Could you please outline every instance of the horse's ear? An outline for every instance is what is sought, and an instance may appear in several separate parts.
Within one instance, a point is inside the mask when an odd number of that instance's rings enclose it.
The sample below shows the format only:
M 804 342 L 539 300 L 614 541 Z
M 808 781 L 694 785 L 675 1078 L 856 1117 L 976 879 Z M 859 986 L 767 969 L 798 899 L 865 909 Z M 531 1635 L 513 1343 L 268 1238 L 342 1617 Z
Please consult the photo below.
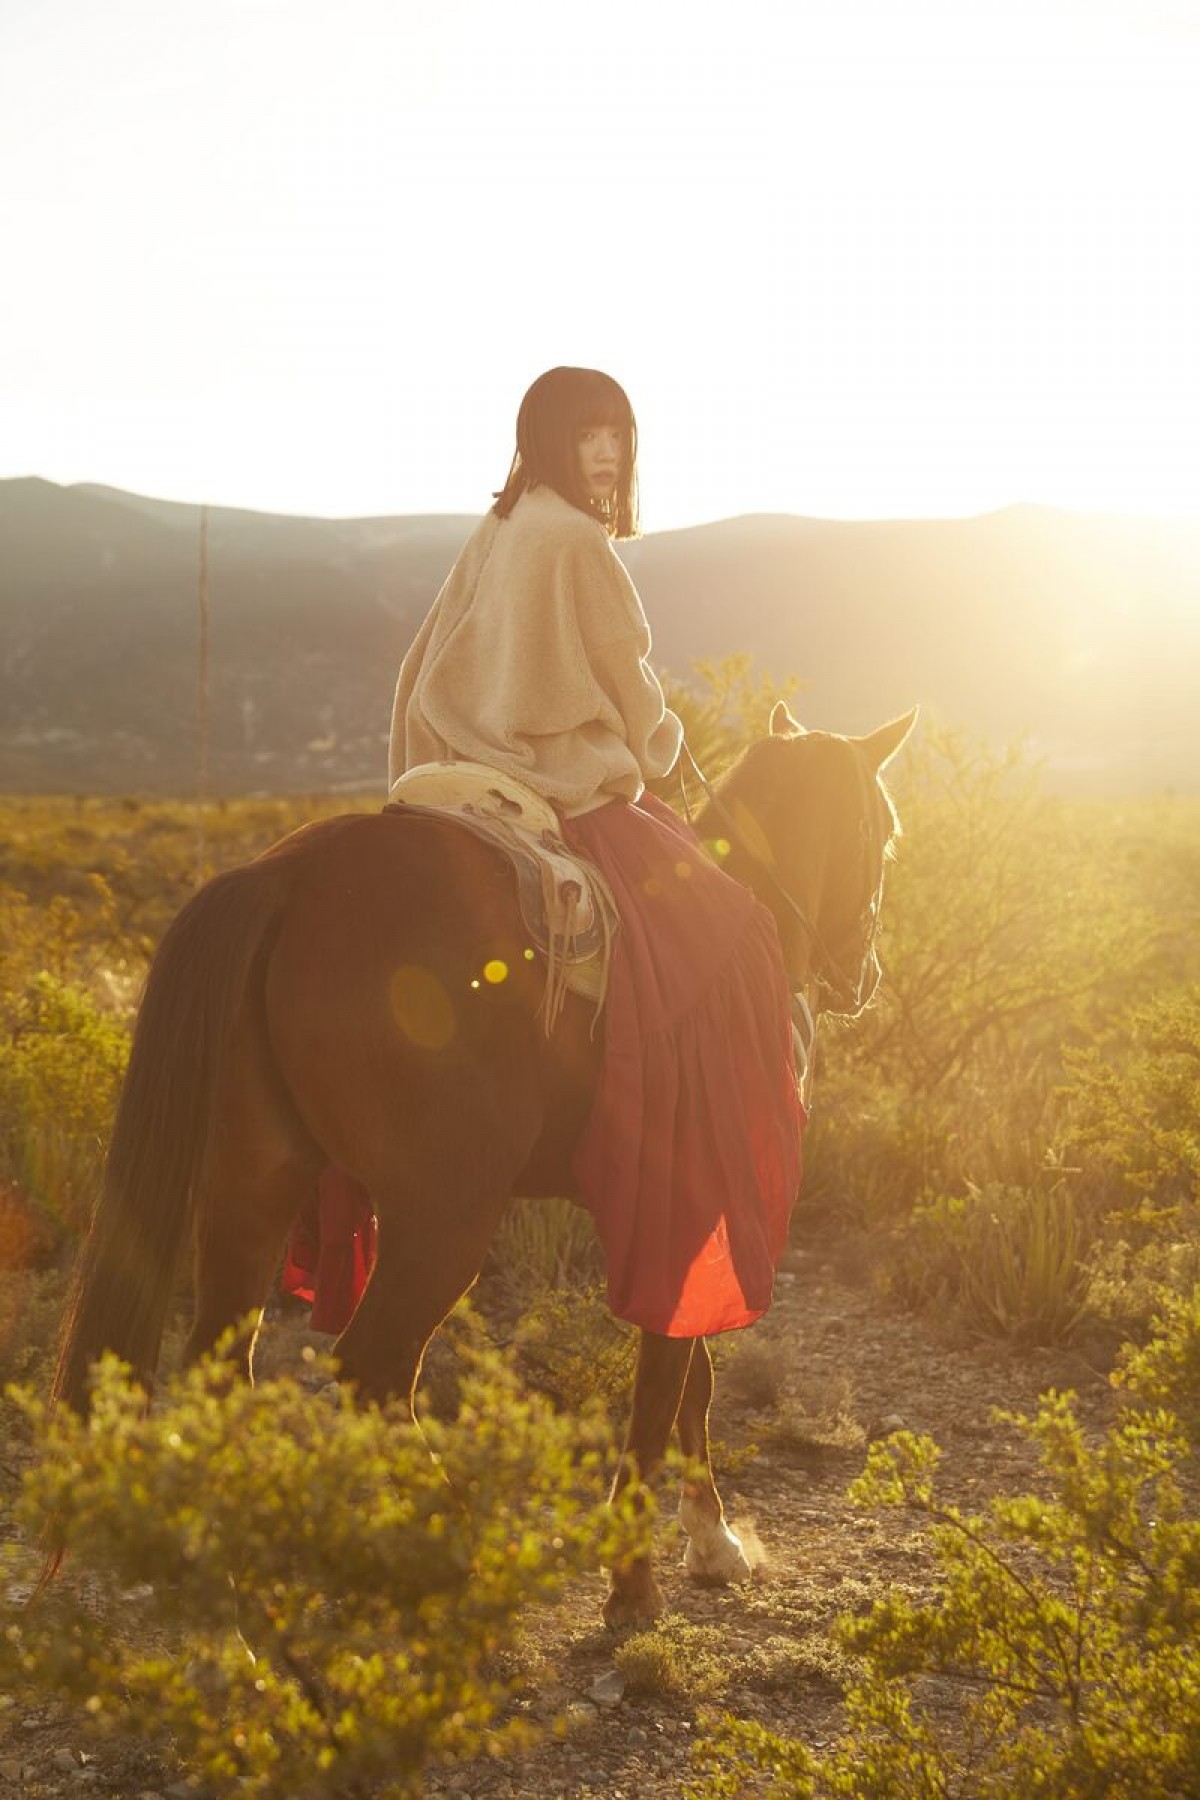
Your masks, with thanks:
M 806 734 L 805 729 L 790 712 L 785 702 L 781 700 L 773 707 L 769 722 L 769 732 L 772 737 L 790 738 Z
M 919 709 L 914 707 L 910 712 L 882 726 L 872 733 L 855 740 L 863 750 L 871 766 L 878 772 L 884 768 L 903 745 L 915 725 Z

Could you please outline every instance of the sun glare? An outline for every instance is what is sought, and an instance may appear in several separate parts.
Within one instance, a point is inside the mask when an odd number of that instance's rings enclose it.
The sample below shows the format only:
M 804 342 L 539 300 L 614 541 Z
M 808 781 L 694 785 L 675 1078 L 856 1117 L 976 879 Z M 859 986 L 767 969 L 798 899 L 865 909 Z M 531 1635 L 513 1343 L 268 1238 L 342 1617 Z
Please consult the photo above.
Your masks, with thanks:
M 81 10 L 66 41 L 28 9 L 0 25 L 0 151 L 27 175 L 2 201 L 6 241 L 24 275 L 0 296 L 9 360 L 0 415 L 0 473 L 99 481 L 172 497 L 322 514 L 481 512 L 505 471 L 517 399 L 534 374 L 558 360 L 610 367 L 632 394 L 642 428 L 644 523 L 651 530 L 754 510 L 843 517 L 958 514 L 1029 500 L 1082 508 L 1197 513 L 1200 294 L 1198 33 L 1167 5 L 887 6 L 868 0 L 780 9 L 752 0 L 728 30 L 615 0 L 610 29 L 598 35 L 588 14 L 529 0 L 523 26 L 478 0 L 420 14 L 379 4 L 216 0 L 168 28 L 152 0 L 117 0 L 101 15 Z M 587 128 L 589 96 L 604 94 L 604 129 Z

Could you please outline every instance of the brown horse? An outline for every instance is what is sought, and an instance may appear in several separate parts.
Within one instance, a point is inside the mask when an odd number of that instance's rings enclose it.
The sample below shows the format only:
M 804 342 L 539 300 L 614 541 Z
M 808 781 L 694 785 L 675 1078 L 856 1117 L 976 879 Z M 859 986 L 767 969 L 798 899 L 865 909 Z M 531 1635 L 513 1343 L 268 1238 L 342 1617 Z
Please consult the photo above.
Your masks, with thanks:
M 237 1321 L 261 1311 L 287 1233 L 326 1164 L 337 1163 L 368 1190 L 378 1221 L 377 1263 L 354 1316 L 334 1348 L 345 1378 L 365 1397 L 412 1396 L 427 1341 L 476 1277 L 509 1197 L 570 1193 L 572 1149 L 587 1117 L 598 1058 L 589 1002 L 571 998 L 549 1039 L 537 1017 L 545 968 L 524 955 L 526 939 L 510 869 L 500 852 L 445 819 L 395 812 L 343 816 L 298 830 L 250 864 L 210 880 L 169 927 L 149 973 L 91 1235 L 80 1259 L 54 1391 L 70 1406 L 84 1406 L 89 1365 L 111 1348 L 148 1380 L 156 1364 L 174 1273 L 190 1223 L 194 1243 L 196 1311 L 185 1355 L 196 1359 Z M 875 947 L 884 856 L 897 822 L 878 773 L 906 738 L 913 714 L 860 739 L 805 732 L 778 706 L 767 737 L 748 748 L 706 803 L 698 828 L 722 844 L 727 871 L 750 884 L 776 915 L 788 976 L 814 1012 L 860 1010 L 880 979 Z M 747 1571 L 710 1474 L 707 1426 L 713 1370 L 705 1342 L 642 1334 L 621 1485 L 633 1468 L 650 1478 L 675 1426 L 683 1452 L 707 1473 L 687 1486 L 681 1507 L 693 1575 L 726 1581 Z M 605 1615 L 611 1624 L 655 1615 L 662 1605 L 648 1559 L 614 1573 Z M 478 981 L 477 971 L 501 958 L 515 974 L 500 987 Z M 253 1336 L 237 1352 L 250 1376 Z

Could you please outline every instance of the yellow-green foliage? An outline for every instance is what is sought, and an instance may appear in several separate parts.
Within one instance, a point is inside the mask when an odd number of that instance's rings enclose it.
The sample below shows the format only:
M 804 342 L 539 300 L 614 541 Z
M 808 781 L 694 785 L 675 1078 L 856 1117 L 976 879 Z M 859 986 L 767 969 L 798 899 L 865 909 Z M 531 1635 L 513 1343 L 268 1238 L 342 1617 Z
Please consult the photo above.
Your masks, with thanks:
M 289 796 L 213 801 L 204 808 L 202 839 L 197 808 L 186 802 L 99 798 L 11 797 L 3 800 L 3 831 L 0 835 L 0 885 L 25 895 L 41 910 L 62 897 L 88 922 L 93 943 L 119 955 L 132 952 L 145 956 L 201 878 L 248 860 L 307 821 L 349 811 L 377 809 L 381 797 Z
M 1060 1179 L 1032 1191 L 994 1185 L 958 1196 L 933 1198 L 920 1203 L 901 1237 L 887 1276 L 892 1291 L 909 1303 L 953 1316 L 958 1324 L 983 1336 L 998 1336 L 1041 1345 L 1066 1341 L 1085 1315 L 1089 1288 L 1083 1225 L 1071 1190 Z
M 89 1219 L 103 1153 L 130 1046 L 124 1025 L 100 1009 L 90 993 L 44 972 L 34 977 L 21 999 L 10 1006 L 7 1035 L 0 1038 L 0 1173 L 16 1183 L 40 1223 L 41 1249 L 53 1246 L 66 1232 L 81 1232 Z
M 197 875 L 197 822 L 193 807 L 112 800 L 12 798 L 3 803 L 0 825 L 0 1268 L 44 1259 L 84 1227 L 91 1209 L 128 1047 L 126 1029 L 148 960 L 163 929 L 191 892 Z M 210 870 L 246 860 L 305 819 L 347 809 L 347 803 L 295 799 L 212 804 L 205 812 L 205 867 Z
M 694 1624 L 678 1615 L 666 1615 L 650 1630 L 631 1635 L 614 1651 L 614 1663 L 624 1676 L 630 1694 L 669 1696 L 694 1699 L 716 1696 L 727 1683 L 733 1671 L 725 1650 L 725 1635 L 715 1627 Z
M 1132 1394 L 1139 1405 L 1165 1408 L 1177 1414 L 1192 1444 L 1200 1445 L 1200 1284 L 1195 1285 L 1188 1295 L 1166 1295 L 1152 1325 L 1150 1340 L 1140 1347 L 1127 1344 L 1113 1377 L 1114 1383 Z
M 612 1317 L 602 1288 L 596 1285 L 548 1289 L 533 1299 L 519 1321 L 515 1339 L 520 1369 L 527 1383 L 569 1414 L 596 1397 L 614 1420 L 625 1412 L 636 1362 L 636 1338 L 630 1328 Z
M 992 1181 L 1027 1187 L 1062 1131 L 1054 1103 L 1064 1044 L 1087 1042 L 1125 1001 L 1134 972 L 1154 966 L 1163 920 L 1124 866 L 1110 838 L 1098 837 L 1091 811 L 1046 797 L 1032 768 L 1016 756 L 996 757 L 929 726 L 897 761 L 894 780 L 905 833 L 886 878 L 882 953 L 886 974 L 880 1000 L 852 1032 L 827 1032 L 809 1155 L 809 1204 L 835 1206 L 867 1226 L 904 1214 L 925 1191 L 955 1191 Z
M 1072 1110 L 1070 1147 L 1084 1163 L 1089 1180 L 1136 1222 L 1169 1227 L 1200 1204 L 1200 985 L 1191 985 L 1136 1007 L 1118 1018 L 1102 1043 L 1067 1052 L 1068 1094 Z
M 595 1412 L 581 1425 L 522 1395 L 497 1359 L 478 1357 L 463 1382 L 458 1417 L 416 1430 L 396 1410 L 354 1409 L 287 1379 L 242 1386 L 214 1362 L 175 1378 L 152 1409 L 114 1362 L 100 1367 L 90 1422 L 23 1400 L 42 1453 L 16 1504 L 17 1526 L 33 1539 L 50 1519 L 68 1550 L 69 1575 L 27 1612 L 10 1603 L 0 1636 L 0 1686 L 33 1700 L 65 1697 L 84 1704 L 98 1728 L 169 1743 L 188 1769 L 226 1793 L 291 1796 L 416 1795 L 424 1766 L 517 1741 L 520 1727 L 496 1719 L 505 1691 L 497 1657 L 524 1606 L 556 1595 L 573 1570 L 645 1547 L 652 1511 L 637 1494 L 614 1517 L 603 1503 L 603 1470 L 611 1449 Z M 86 1574 L 86 1599 L 70 1591 L 77 1574 Z
M 1090 1444 L 1066 1395 L 1045 1395 L 1035 1419 L 1014 1419 L 1037 1449 L 1042 1477 L 1037 1492 L 996 1499 L 979 1515 L 940 1501 L 935 1482 L 938 1451 L 929 1440 L 901 1432 L 872 1448 L 866 1471 L 850 1490 L 858 1505 L 904 1508 L 927 1525 L 941 1575 L 936 1594 L 918 1603 L 894 1590 L 863 1618 L 841 1620 L 839 1640 L 866 1665 L 847 1696 L 847 1729 L 830 1750 L 818 1753 L 746 1721 L 722 1721 L 703 1746 L 703 1797 L 760 1793 L 777 1800 L 946 1800 L 1005 1800 L 1035 1794 L 1050 1800 L 1173 1800 L 1200 1792 L 1200 1522 L 1189 1515 L 1182 1476 L 1195 1451 L 1200 1295 L 1168 1316 L 1157 1348 L 1128 1362 L 1124 1378 L 1135 1403 L 1098 1445 Z M 1186 1393 L 1190 1409 L 1182 1415 L 1156 1405 Z

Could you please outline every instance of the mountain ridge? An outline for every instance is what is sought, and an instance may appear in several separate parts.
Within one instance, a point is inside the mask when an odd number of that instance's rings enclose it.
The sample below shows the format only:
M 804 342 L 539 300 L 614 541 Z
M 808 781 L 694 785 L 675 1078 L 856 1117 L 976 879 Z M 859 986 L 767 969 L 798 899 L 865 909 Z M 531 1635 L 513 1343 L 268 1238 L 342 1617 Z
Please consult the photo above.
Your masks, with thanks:
M 619 547 L 647 605 L 659 667 L 684 675 L 693 662 L 747 650 L 771 674 L 800 676 L 805 722 L 827 729 L 861 731 L 917 702 L 995 744 L 1024 738 L 1046 761 L 1051 782 L 1083 791 L 1131 792 L 1200 786 L 1200 729 L 1191 692 L 1200 649 L 1200 536 L 1171 521 L 1081 514 L 1022 503 L 963 519 L 851 521 L 755 513 L 657 532 Z M 195 776 L 197 503 L 160 500 L 95 483 L 58 484 L 29 475 L 0 482 L 0 789 L 33 791 L 188 792 Z M 335 519 L 209 507 L 213 788 L 219 792 L 382 785 L 392 689 L 401 655 L 479 514 L 404 514 Z

